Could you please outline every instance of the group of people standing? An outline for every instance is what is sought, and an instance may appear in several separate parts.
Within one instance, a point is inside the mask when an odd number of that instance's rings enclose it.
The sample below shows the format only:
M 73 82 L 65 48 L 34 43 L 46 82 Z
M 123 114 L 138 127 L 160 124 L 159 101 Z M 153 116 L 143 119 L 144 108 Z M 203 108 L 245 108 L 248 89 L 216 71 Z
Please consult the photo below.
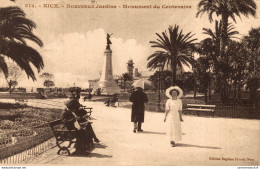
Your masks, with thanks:
M 183 121 L 182 114 L 182 100 L 180 99 L 183 95 L 183 91 L 177 86 L 172 86 L 166 90 L 166 95 L 169 99 L 166 101 L 165 108 L 165 115 L 164 122 L 166 122 L 167 130 L 167 135 L 169 139 L 169 141 L 172 147 L 176 147 L 176 142 L 181 141 L 182 137 L 181 126 L 181 122 Z M 133 133 L 140 132 L 144 132 L 141 128 L 142 124 L 144 121 L 144 112 L 145 108 L 144 104 L 148 102 L 148 98 L 147 96 L 141 87 L 136 87 L 129 99 L 132 103 L 133 101 L 132 107 L 131 120 L 134 124 L 134 128 Z

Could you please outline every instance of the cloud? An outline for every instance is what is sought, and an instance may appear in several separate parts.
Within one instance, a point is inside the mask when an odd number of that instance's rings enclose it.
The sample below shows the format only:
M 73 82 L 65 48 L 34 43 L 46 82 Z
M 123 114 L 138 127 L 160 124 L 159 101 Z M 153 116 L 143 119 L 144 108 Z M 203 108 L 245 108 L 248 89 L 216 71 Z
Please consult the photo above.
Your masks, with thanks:
M 78 32 L 62 34 L 58 36 L 52 43 L 46 44 L 44 48 L 41 53 L 42 53 L 44 59 L 45 65 L 43 72 L 48 72 L 54 74 L 55 78 L 55 82 L 56 86 L 63 87 L 71 86 L 75 84 L 81 86 L 88 86 L 88 80 L 94 79 L 98 79 L 102 70 L 103 63 L 104 59 L 104 51 L 106 47 L 106 32 L 100 28 L 95 30 L 85 33 L 76 33 Z M 113 71 L 113 75 L 120 75 L 123 73 L 127 72 L 127 64 L 126 64 L 129 59 L 133 59 L 135 65 L 133 65 L 141 70 L 146 70 L 146 60 L 149 54 L 148 50 L 145 46 L 139 45 L 135 39 L 127 39 L 125 40 L 119 37 L 112 36 L 111 40 L 113 44 L 111 46 L 112 53 Z

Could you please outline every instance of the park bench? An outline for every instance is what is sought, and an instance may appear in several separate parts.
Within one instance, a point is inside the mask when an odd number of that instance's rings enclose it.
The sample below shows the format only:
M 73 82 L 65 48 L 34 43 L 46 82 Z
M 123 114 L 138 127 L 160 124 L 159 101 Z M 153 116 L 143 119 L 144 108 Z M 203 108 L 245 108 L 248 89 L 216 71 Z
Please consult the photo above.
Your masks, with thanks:
M 194 112 L 199 116 L 201 112 L 206 113 L 206 115 L 208 115 L 214 117 L 214 112 L 216 108 L 216 105 L 210 105 L 194 104 L 187 104 L 187 106 L 185 110 L 184 108 L 184 113 L 187 114 L 187 112 L 192 111 Z
M 22 105 L 27 105 L 28 101 L 28 99 L 22 98 L 15 98 L 15 103 Z
M 92 101 L 93 96 L 91 95 L 93 94 L 87 94 L 87 96 L 83 97 L 83 101 Z
M 69 149 L 73 143 L 76 143 L 77 130 L 71 130 L 61 129 L 62 125 L 63 125 L 61 120 L 56 120 L 49 122 L 49 126 L 50 126 L 53 132 L 54 136 L 56 140 L 56 145 L 57 145 L 59 149 L 57 153 L 57 154 L 62 155 L 69 155 L 71 154 Z M 84 106 L 80 106 L 84 109 L 87 110 L 86 118 L 90 117 L 91 113 L 93 108 L 88 107 Z
M 62 121 L 60 120 L 57 120 L 49 122 L 49 126 L 50 126 L 53 132 L 54 136 L 56 140 L 56 144 L 59 148 L 57 154 L 61 155 L 65 155 L 66 154 L 70 155 L 70 149 L 69 151 L 70 146 L 74 143 L 76 143 L 76 137 L 77 131 L 75 130 L 70 130 L 60 129 L 62 125 Z M 61 144 L 65 142 L 68 142 L 68 144 L 62 146 Z
M 117 94 L 114 94 L 113 97 L 108 99 L 104 104 L 109 107 L 109 106 L 114 107 L 119 107 L 119 99 Z

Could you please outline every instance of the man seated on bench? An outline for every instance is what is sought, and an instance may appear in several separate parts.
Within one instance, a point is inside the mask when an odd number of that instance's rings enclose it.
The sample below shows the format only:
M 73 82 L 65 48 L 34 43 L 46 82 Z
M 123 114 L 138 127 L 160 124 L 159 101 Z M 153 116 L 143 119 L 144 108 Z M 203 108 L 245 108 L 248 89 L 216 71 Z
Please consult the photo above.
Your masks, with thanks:
M 88 95 L 83 98 L 84 101 L 92 101 L 92 97 L 93 97 L 90 91 L 89 91 Z
M 104 104 L 109 107 L 109 106 L 116 107 L 116 103 L 118 103 L 118 95 L 117 94 L 113 94 L 113 97 L 112 98 L 107 100 Z
M 75 147 L 76 149 L 76 153 L 84 153 L 87 149 L 87 145 L 89 149 L 90 148 L 89 145 L 93 143 L 93 137 L 95 142 L 99 142 L 99 141 L 96 136 L 90 123 L 84 126 L 80 126 L 80 123 L 84 122 L 82 120 L 83 116 L 81 117 L 80 117 L 75 114 L 80 114 L 79 112 L 80 110 L 80 106 L 81 106 L 77 99 L 72 99 L 66 102 L 65 103 L 66 107 L 67 107 L 63 112 L 61 116 L 61 120 L 63 123 L 65 129 L 72 130 L 76 130 L 77 132 L 76 142 Z M 82 112 L 80 113 L 83 114 Z

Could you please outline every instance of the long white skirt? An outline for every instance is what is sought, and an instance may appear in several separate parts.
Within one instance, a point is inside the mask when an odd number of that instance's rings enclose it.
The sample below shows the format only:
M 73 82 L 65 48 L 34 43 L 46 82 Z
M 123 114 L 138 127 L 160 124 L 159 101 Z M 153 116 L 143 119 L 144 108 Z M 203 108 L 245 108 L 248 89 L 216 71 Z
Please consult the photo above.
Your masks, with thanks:
M 170 111 L 168 115 L 166 120 L 167 126 L 167 136 L 169 139 L 169 141 L 173 141 L 176 142 L 181 141 L 182 137 L 181 127 L 181 123 L 180 119 L 179 112 L 174 112 Z

